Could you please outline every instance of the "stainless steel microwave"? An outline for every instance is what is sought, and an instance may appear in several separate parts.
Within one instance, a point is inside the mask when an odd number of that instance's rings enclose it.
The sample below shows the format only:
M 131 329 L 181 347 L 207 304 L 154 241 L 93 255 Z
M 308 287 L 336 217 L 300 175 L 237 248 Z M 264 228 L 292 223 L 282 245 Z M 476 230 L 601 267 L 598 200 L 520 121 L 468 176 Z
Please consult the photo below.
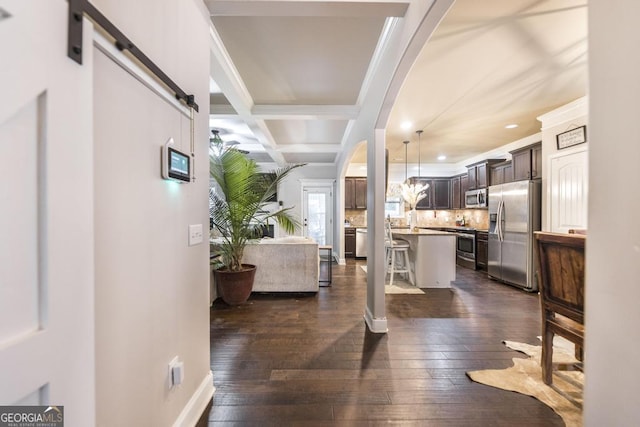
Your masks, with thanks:
M 483 208 L 487 207 L 488 203 L 487 198 L 487 188 L 481 189 L 470 190 L 465 193 L 465 208 Z

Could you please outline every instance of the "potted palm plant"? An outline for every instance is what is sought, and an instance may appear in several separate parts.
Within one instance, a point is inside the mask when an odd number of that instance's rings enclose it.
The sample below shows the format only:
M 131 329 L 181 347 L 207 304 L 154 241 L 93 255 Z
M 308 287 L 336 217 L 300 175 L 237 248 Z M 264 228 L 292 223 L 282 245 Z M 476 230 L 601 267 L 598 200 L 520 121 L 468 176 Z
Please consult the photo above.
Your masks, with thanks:
M 299 227 L 299 223 L 291 214 L 292 207 L 285 208 L 270 212 L 265 209 L 270 200 L 276 193 L 278 185 L 292 170 L 303 164 L 290 165 L 268 173 L 269 179 L 265 180 L 255 161 L 249 158 L 242 152 L 233 148 L 218 148 L 216 154 L 210 156 L 210 175 L 217 185 L 217 189 L 211 195 L 211 214 L 213 227 L 220 233 L 219 256 L 214 272 L 214 276 L 223 300 L 230 305 L 241 304 L 249 298 L 251 292 L 256 271 L 256 266 L 242 263 L 245 246 L 261 236 L 263 228 L 271 220 L 276 221 L 285 232 L 292 233 Z

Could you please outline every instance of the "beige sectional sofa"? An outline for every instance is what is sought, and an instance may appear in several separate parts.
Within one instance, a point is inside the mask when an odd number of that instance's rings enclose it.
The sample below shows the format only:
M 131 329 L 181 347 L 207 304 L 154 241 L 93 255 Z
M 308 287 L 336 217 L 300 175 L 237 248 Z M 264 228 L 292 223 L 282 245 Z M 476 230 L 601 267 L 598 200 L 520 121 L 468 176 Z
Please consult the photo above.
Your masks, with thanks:
M 257 269 L 253 288 L 253 292 L 317 292 L 319 285 L 319 262 L 318 245 L 313 239 L 296 236 L 290 236 L 273 239 L 267 238 L 261 239 L 258 243 L 246 245 L 243 262 L 256 265 Z
M 249 244 L 245 249 L 243 262 L 256 265 L 257 269 L 253 288 L 253 292 L 317 292 L 319 288 L 319 259 L 318 244 L 312 239 L 299 236 L 289 236 L 280 238 L 264 238 L 255 243 Z M 217 298 L 218 293 L 211 273 L 211 303 Z M 215 251 L 215 239 L 211 239 L 210 244 L 211 250 Z

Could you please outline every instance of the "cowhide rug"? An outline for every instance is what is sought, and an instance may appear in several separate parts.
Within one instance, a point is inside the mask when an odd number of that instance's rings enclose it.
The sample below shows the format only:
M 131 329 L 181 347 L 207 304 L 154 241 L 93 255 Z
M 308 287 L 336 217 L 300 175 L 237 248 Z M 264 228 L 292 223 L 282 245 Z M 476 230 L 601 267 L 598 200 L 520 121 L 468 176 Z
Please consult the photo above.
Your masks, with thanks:
M 553 409 L 561 417 L 567 426 L 582 426 L 582 396 L 584 380 L 584 374 L 579 371 L 558 371 L 554 370 L 552 386 L 548 386 L 542 382 L 540 362 L 541 354 L 541 347 L 512 341 L 504 341 L 505 346 L 528 355 L 529 359 L 513 358 L 514 366 L 506 369 L 470 371 L 466 373 L 473 381 L 506 390 L 513 391 L 535 397 Z M 570 365 L 578 362 L 574 357 L 572 344 L 564 339 L 556 339 L 554 342 L 553 363 Z

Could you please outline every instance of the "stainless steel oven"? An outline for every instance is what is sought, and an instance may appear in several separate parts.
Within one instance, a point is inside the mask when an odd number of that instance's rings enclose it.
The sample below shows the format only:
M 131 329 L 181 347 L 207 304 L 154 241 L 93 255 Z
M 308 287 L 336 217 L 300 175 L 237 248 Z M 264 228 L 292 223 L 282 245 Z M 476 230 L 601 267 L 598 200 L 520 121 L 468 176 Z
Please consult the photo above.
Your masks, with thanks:
M 472 269 L 476 269 L 476 253 L 475 234 L 475 230 L 456 231 L 457 238 L 456 239 L 456 263 L 461 266 Z

